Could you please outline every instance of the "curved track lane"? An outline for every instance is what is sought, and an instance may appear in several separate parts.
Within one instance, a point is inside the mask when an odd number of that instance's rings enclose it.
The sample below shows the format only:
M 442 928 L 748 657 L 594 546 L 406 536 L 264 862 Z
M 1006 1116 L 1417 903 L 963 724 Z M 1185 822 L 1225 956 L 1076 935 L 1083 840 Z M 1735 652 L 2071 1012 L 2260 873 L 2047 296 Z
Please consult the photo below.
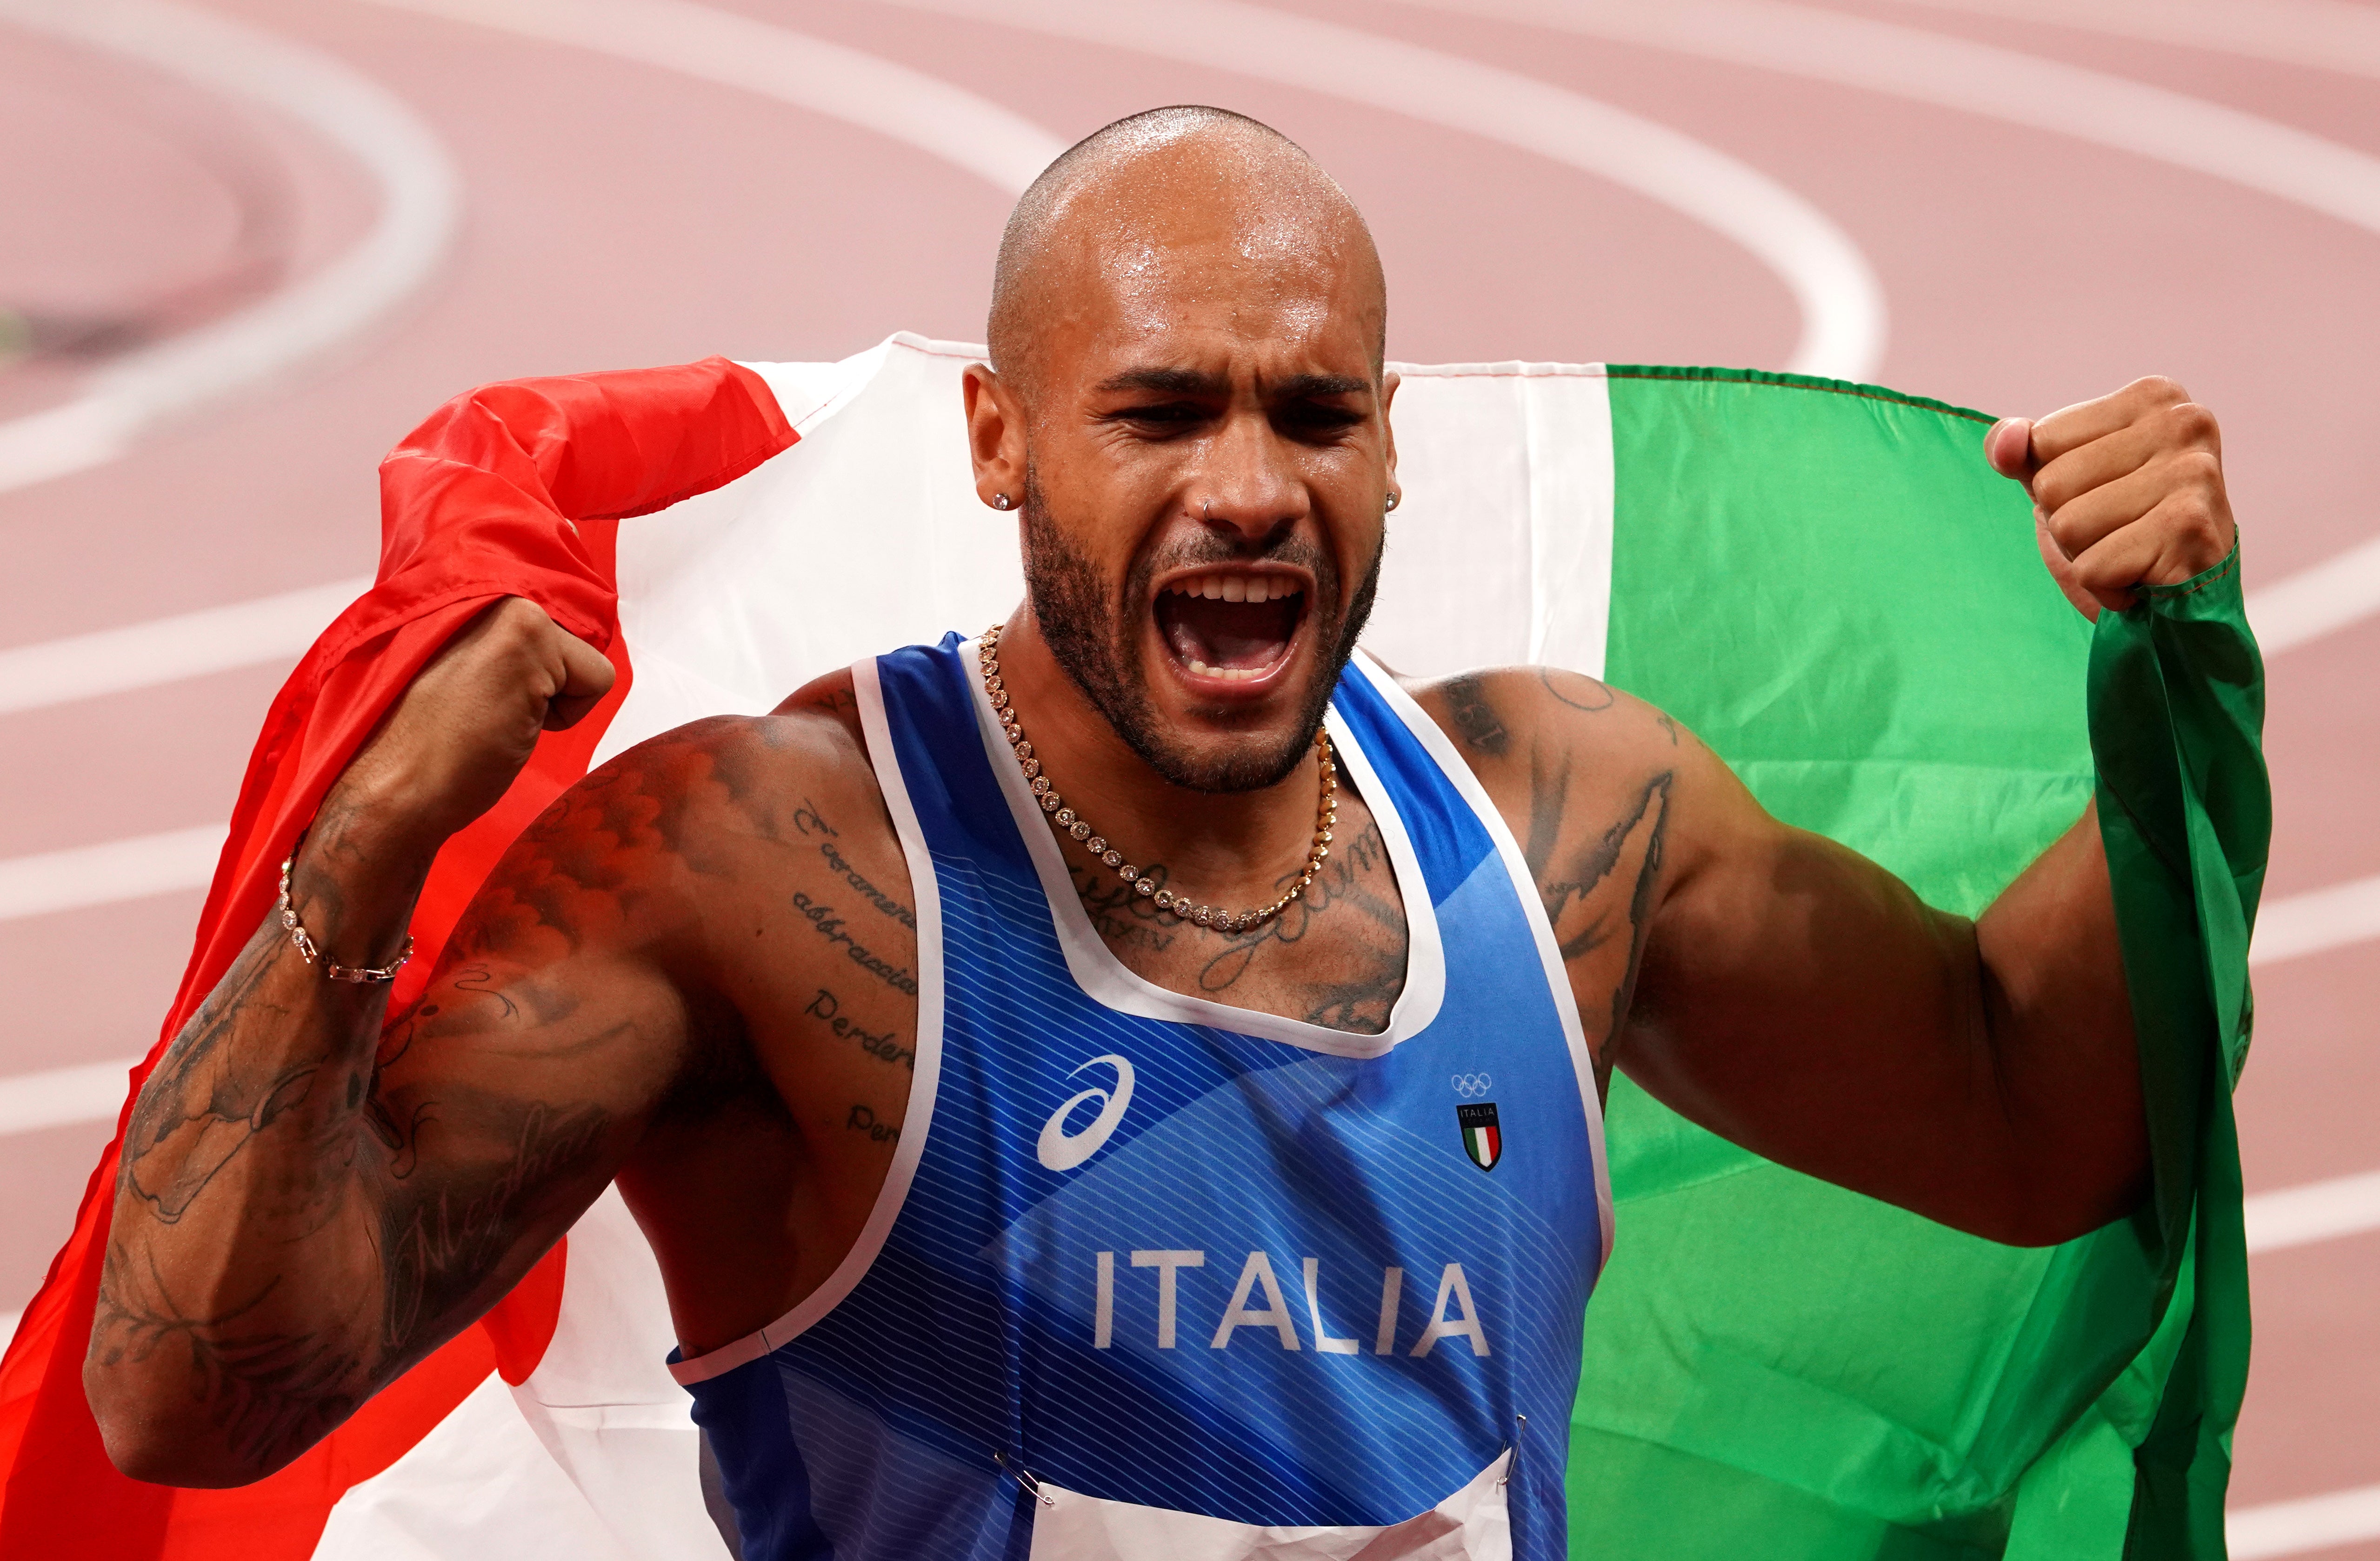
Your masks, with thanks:
M 2234 1485 L 2239 1554 L 2380 1559 L 2380 1144 L 2367 1126 L 2380 1094 L 2380 833 L 2370 810 L 2380 726 L 2368 689 L 2380 641 L 2380 454 L 2359 393 L 2380 337 L 2380 6 L 2334 0 L 1700 0 L 1654 7 L 1593 0 L 1196 0 L 1195 8 L 1070 0 L 0 0 L 0 196 L 32 239 L 0 261 L 0 1311 L 34 1286 L 114 1114 L 116 1060 L 142 1049 L 179 969 L 213 839 L 270 690 L 372 552 L 375 459 L 437 400 L 483 379 L 700 357 L 836 358 L 899 328 L 976 337 L 1005 202 L 1049 152 L 1105 120 L 1161 101 L 1218 101 L 1272 121 L 1313 149 L 1366 207 L 1393 277 L 1392 356 L 1791 363 L 1874 377 L 1970 405 L 2034 412 L 2162 371 L 2221 411 L 2269 659 L 2278 828 L 2259 957 L 2260 1039 L 2240 1096 L 2256 1258 L 2258 1350 Z M 188 307 L 151 338 L 49 350 L 21 322 L 147 309 L 166 284 L 237 262 L 272 285 Z M 164 364 L 173 384 L 41 482 L 26 419 L 68 424 Z M 267 39 L 247 52 L 160 51 L 169 26 L 188 40 Z M 274 247 L 242 261 L 249 228 Z

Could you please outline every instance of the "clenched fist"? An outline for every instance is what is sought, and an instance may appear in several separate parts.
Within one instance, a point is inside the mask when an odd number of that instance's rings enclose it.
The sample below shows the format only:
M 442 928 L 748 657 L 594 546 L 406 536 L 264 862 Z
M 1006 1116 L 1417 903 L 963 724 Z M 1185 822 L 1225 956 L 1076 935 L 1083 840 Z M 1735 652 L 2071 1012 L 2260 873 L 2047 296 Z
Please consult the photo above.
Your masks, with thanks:
M 2152 375 L 2108 396 L 2059 409 L 2042 420 L 2006 419 L 1985 434 L 1986 457 L 1998 472 L 2024 483 L 2033 498 L 2042 556 L 2063 591 L 2087 616 L 2132 603 L 2135 587 L 2179 584 L 2223 561 L 2233 546 L 2235 530 L 2221 465 L 2219 431 L 2215 417 L 2171 380 Z
M 553 623 L 542 609 L 523 598 L 505 598 L 486 610 L 429 662 L 341 779 L 326 811 L 353 811 L 379 819 L 384 830 L 408 836 L 431 848 L 494 806 L 529 759 L 540 731 L 565 729 L 581 718 L 613 685 L 615 670 L 601 652 Z

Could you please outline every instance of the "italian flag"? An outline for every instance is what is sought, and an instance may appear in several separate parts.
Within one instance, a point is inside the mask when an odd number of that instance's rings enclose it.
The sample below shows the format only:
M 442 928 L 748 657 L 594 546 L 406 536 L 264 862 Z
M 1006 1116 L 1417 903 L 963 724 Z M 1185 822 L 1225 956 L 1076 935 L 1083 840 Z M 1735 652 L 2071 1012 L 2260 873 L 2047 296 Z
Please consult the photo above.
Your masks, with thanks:
M 2246 1043 L 2245 953 L 2266 834 L 2258 666 L 2231 565 L 2090 628 L 2057 593 L 2036 558 L 2026 499 L 1983 463 L 1984 416 L 1873 387 L 1734 370 L 1508 363 L 1407 367 L 1395 409 L 1402 490 L 1370 648 L 1408 674 L 1531 660 L 1597 674 L 1672 711 L 1728 757 L 1773 812 L 1874 855 L 1940 907 L 1974 913 L 2096 793 L 2115 877 L 2157 1155 L 2155 1203 L 2136 1218 L 2046 1252 L 1997 1247 L 1779 1168 L 1699 1131 L 1615 1079 L 1609 1118 L 1621 1236 L 1588 1316 L 1569 1489 L 1574 1555 L 1671 1557 L 2214 1557 L 2248 1339 L 2239 1177 L 2228 1093 Z M 903 335 L 838 364 L 703 364 L 487 386 L 446 406 L 383 463 L 383 549 L 377 586 L 326 629 L 268 713 L 165 1038 L 214 983 L 271 902 L 275 867 L 333 780 L 413 673 L 491 598 L 524 594 L 613 656 L 621 684 L 579 727 L 549 736 L 504 803 L 447 847 L 415 919 L 408 1001 L 480 879 L 516 832 L 590 764 L 686 719 L 767 710 L 806 679 L 867 654 L 1002 618 L 1023 591 L 1013 524 L 977 503 L 961 437 L 958 372 L 983 349 Z M 112 1151 L 0 1371 L 0 1555 L 125 1558 L 717 1558 L 686 1399 L 661 1364 L 673 1341 L 653 1261 L 613 1193 L 512 1295 L 282 1474 L 238 1492 L 176 1492 L 123 1480 L 106 1462 L 79 1383 L 115 1160 Z

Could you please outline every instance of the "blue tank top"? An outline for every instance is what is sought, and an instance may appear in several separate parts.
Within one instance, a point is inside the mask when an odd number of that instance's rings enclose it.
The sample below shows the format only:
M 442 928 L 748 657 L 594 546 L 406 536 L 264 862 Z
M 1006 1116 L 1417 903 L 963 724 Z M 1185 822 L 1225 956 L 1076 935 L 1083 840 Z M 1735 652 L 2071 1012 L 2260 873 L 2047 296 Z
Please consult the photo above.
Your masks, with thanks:
M 1411 929 L 1406 979 L 1384 1034 L 1362 1036 L 1171 993 L 1130 973 L 1096 934 L 980 688 L 973 642 L 952 636 L 855 667 L 863 727 L 917 898 L 917 1023 L 912 1093 L 892 1171 L 856 1249 L 818 1293 L 759 1334 L 672 1368 L 692 1395 L 750 1560 L 926 1561 L 1263 1556 L 1303 1539 L 1298 1554 L 1558 1559 L 1565 1555 L 1564 1472 L 1585 1303 L 1609 1243 L 1611 1213 L 1592 1067 L 1552 934 L 1512 837 L 1445 736 L 1386 675 L 1359 656 L 1338 685 L 1328 722 L 1344 774 L 1378 819 Z

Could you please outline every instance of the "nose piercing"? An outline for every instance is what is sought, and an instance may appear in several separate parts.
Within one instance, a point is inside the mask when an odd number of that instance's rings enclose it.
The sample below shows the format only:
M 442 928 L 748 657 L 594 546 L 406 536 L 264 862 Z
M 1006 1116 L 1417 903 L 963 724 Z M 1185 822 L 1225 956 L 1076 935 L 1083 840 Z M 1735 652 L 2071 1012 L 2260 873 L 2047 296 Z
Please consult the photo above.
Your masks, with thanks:
M 991 500 L 991 506 L 997 510 L 1007 511 L 1014 507 L 1014 501 L 1005 492 L 999 492 L 994 494 Z
M 1385 508 L 1389 511 L 1393 511 L 1398 507 L 1402 496 L 1399 491 L 1391 490 L 1386 494 Z
M 1211 519 L 1211 500 L 1202 501 L 1201 519 L 1203 521 Z

